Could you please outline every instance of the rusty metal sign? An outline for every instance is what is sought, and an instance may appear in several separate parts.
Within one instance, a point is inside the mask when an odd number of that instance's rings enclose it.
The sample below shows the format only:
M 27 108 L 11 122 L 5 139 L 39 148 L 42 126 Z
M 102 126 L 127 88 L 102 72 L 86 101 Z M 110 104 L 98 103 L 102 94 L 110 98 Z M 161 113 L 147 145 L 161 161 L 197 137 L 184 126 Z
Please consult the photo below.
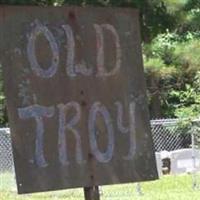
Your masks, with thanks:
M 59 8 L 49 7 L 45 8 L 35 7 L 16 7 L 0 6 L 0 33 L 1 65 L 3 66 L 8 110 L 11 129 L 17 183 L 19 193 L 27 193 L 78 187 L 88 187 L 96 185 L 123 183 L 157 179 L 154 155 L 149 123 L 141 51 L 138 14 L 137 10 L 131 9 L 63 7 Z

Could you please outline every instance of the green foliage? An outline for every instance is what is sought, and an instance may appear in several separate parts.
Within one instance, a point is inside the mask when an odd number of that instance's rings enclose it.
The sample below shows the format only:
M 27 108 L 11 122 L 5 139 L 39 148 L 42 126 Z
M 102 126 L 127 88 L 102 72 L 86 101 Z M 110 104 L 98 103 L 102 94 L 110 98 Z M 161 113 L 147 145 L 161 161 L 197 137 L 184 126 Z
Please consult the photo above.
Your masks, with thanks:
M 200 18 L 200 8 L 196 8 L 198 9 L 193 9 L 189 11 L 186 19 L 187 25 L 188 26 L 190 30 L 197 31 L 199 30 L 200 26 L 199 22 Z
M 166 65 L 162 59 L 158 58 L 151 58 L 147 59 L 144 59 L 145 70 L 147 78 L 149 76 L 156 78 L 155 79 L 160 81 L 160 84 L 164 79 L 164 83 L 162 84 L 166 84 L 167 79 L 168 80 L 172 81 L 173 78 L 176 77 L 178 72 L 174 66 Z
M 160 34 L 154 39 L 150 45 L 144 45 L 144 61 L 145 69 L 147 76 L 147 83 L 148 91 L 150 102 L 155 93 L 159 96 L 162 112 L 163 117 L 175 117 L 184 118 L 189 116 L 192 118 L 198 117 L 200 113 L 200 94 L 199 89 L 200 81 L 200 77 L 199 73 L 200 69 L 200 43 L 199 36 L 195 33 L 187 32 L 187 34 L 181 36 L 173 32 L 173 34 L 167 30 L 165 34 Z M 157 89 L 152 90 L 152 80 L 154 80 L 154 84 L 153 87 Z
M 152 57 L 161 59 L 166 65 L 168 65 L 172 64 L 173 60 L 173 53 L 176 46 L 178 42 L 178 35 L 174 33 L 170 33 L 167 29 L 167 32 L 164 34 L 160 34 L 156 37 L 153 40 L 150 45 L 147 45 L 146 52 L 147 57 Z
M 200 92 L 199 85 L 196 83 L 199 83 L 200 79 L 200 72 L 198 72 L 194 80 L 194 83 L 191 85 L 186 85 L 185 90 L 186 91 L 182 91 L 178 94 L 180 99 L 180 103 L 177 105 L 177 109 L 175 111 L 175 115 L 180 118 L 186 118 L 190 117 L 194 119 L 197 118 L 199 118 L 200 114 Z
M 193 9 L 200 8 L 200 0 L 188 0 L 184 7 L 184 10 L 189 11 Z
M 164 2 L 167 8 L 167 11 L 170 13 L 176 13 L 184 8 L 189 2 L 189 0 L 165 0 Z
M 195 75 L 200 69 L 200 40 L 198 39 L 193 39 L 188 41 L 187 41 L 177 45 L 174 51 L 174 64 L 181 69 L 185 71 L 184 72 L 187 78 L 189 78 L 193 83 L 193 80 L 192 80 Z

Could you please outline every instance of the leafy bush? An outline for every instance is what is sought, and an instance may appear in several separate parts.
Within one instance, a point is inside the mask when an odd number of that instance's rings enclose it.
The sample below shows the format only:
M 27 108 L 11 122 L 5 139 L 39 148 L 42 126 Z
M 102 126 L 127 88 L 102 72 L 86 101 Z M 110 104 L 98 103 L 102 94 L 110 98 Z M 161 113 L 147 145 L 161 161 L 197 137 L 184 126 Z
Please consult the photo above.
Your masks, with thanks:
M 200 80 L 200 39 L 198 39 L 197 35 L 189 32 L 180 38 L 176 33 L 171 33 L 168 31 L 164 34 L 160 34 L 154 39 L 150 45 L 144 45 L 144 63 L 147 80 L 148 91 L 150 102 L 155 93 L 159 96 L 162 112 L 163 117 L 181 117 L 192 116 L 190 117 L 198 116 L 200 112 L 200 94 L 199 90 Z M 152 91 L 151 84 L 152 80 L 154 80 L 154 88 Z

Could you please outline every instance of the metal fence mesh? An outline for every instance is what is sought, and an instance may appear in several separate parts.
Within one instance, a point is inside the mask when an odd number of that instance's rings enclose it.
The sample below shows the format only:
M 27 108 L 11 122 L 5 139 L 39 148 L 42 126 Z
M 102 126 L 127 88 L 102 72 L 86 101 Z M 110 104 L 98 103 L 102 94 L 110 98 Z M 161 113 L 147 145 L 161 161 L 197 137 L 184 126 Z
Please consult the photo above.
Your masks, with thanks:
M 151 126 L 152 134 L 155 150 L 158 152 L 164 150 L 171 151 L 177 149 L 186 148 L 191 145 L 191 136 L 185 133 L 181 133 L 178 127 L 178 121 L 175 119 L 168 119 L 166 120 L 151 120 Z M 14 177 L 12 150 L 11 145 L 11 140 L 10 136 L 9 129 L 0 129 L 0 189 L 12 190 L 16 190 L 16 185 Z M 101 199 L 129 199 L 139 193 L 138 186 L 137 184 L 128 184 L 120 185 L 112 186 L 112 194 L 109 186 L 104 186 L 100 188 Z M 84 199 L 82 188 L 77 190 L 68 190 L 63 193 L 56 193 L 56 192 L 52 194 L 52 199 L 54 199 L 54 195 L 56 196 L 55 199 L 59 199 L 58 198 L 63 195 L 67 199 L 73 197 L 78 200 L 79 199 Z M 195 143 L 200 146 L 200 136 L 196 134 L 195 139 Z
M 185 130 L 179 128 L 179 121 L 176 119 L 162 119 L 158 120 L 152 120 L 151 122 L 152 138 L 153 136 L 154 147 L 156 152 L 159 152 L 164 150 L 169 151 L 175 150 L 183 148 L 187 148 L 190 146 L 191 142 L 191 136 L 189 133 L 185 132 L 186 133 L 182 132 Z
M 11 141 L 10 132 L 8 128 L 3 128 L 5 129 L 0 129 L 0 173 L 5 172 L 12 172 L 13 170 L 13 159 L 12 152 Z

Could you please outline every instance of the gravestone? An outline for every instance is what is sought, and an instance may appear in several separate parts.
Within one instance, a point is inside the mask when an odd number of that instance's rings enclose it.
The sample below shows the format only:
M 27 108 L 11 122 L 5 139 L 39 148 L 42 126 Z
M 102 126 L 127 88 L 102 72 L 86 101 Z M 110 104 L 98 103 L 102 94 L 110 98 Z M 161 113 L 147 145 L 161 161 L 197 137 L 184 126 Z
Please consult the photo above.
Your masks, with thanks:
M 156 162 L 157 170 L 159 178 L 160 177 L 163 175 L 162 172 L 162 164 L 161 153 L 159 152 L 155 152 Z
M 194 153 L 192 149 L 181 149 L 179 150 L 171 151 L 171 174 L 179 174 L 183 173 L 190 172 L 200 171 L 200 151 L 198 150 L 194 150 Z

